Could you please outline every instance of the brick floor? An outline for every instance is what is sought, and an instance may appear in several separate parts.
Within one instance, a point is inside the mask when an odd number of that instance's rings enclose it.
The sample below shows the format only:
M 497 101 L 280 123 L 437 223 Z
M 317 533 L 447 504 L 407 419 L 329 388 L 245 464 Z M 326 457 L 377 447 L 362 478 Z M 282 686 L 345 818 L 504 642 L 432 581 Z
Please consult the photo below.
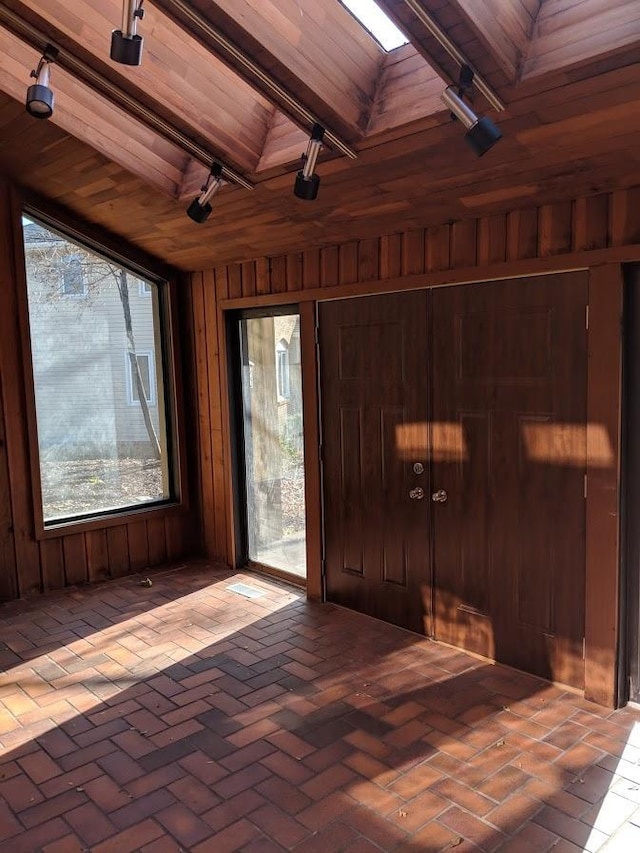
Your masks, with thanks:
M 201 563 L 154 574 L 152 588 L 141 587 L 135 577 L 0 606 L 0 849 L 18 853 L 213 851 L 302 851 L 308 853 L 399 851 L 422 853 L 433 851 L 524 853 L 640 850 L 640 713 L 627 709 L 612 713 L 546 682 L 496 666 L 340 608 L 310 603 L 295 589 L 250 573 L 234 573 Z M 261 596 L 251 600 L 229 588 L 238 581 L 254 588 Z

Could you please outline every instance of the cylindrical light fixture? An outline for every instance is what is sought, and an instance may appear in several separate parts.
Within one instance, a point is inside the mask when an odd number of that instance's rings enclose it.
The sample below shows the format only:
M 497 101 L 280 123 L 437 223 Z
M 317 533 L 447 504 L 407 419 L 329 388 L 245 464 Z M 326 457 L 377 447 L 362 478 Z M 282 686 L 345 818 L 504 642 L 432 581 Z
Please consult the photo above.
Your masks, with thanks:
M 125 65 L 136 66 L 141 64 L 143 38 L 137 34 L 137 20 L 142 18 L 144 14 L 143 5 L 143 0 L 124 0 L 123 5 L 122 29 L 112 31 L 110 56 L 112 60 Z
M 322 146 L 325 130 L 321 125 L 316 123 L 313 127 L 306 152 L 303 156 L 303 169 L 297 173 L 293 191 L 295 196 L 304 200 L 313 200 L 317 197 L 320 181 L 320 177 L 314 173 L 315 166 Z
M 36 83 L 28 87 L 25 106 L 28 113 L 35 118 L 44 119 L 50 118 L 54 109 L 54 94 L 50 86 L 50 64 L 55 61 L 58 55 L 58 50 L 48 43 L 36 69 L 31 72 L 31 77 L 36 79 Z
M 196 223 L 202 223 L 207 220 L 212 211 L 212 207 L 210 201 L 221 188 L 223 184 L 222 176 L 222 166 L 218 163 L 214 163 L 211 168 L 211 172 L 207 179 L 206 183 L 202 186 L 200 195 L 194 199 L 187 209 L 188 216 Z
M 467 130 L 465 138 L 478 157 L 484 154 L 503 136 L 500 130 L 489 118 L 478 116 L 464 100 L 454 87 L 450 86 L 446 88 L 441 97 L 443 102 Z

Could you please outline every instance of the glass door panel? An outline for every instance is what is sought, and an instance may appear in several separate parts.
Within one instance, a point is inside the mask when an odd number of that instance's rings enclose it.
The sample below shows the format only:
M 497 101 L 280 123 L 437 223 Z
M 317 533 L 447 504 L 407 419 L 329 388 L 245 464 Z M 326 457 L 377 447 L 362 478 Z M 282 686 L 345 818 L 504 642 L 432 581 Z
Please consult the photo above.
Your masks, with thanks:
M 280 315 L 240 320 L 240 335 L 242 355 L 242 408 L 248 557 L 252 561 L 299 576 L 306 576 L 305 510 L 300 330 L 299 314 Z

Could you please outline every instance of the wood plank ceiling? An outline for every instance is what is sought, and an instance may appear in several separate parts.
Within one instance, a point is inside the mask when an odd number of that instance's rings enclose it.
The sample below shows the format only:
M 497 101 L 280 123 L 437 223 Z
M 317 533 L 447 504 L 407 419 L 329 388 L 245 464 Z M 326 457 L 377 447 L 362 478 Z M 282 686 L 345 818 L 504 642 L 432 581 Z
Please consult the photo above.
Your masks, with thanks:
M 128 67 L 109 60 L 110 34 L 122 22 L 121 0 L 1 0 L 0 17 L 0 169 L 21 184 L 103 226 L 179 268 L 188 270 L 421 226 L 640 183 L 640 4 L 633 0 L 385 0 L 378 2 L 408 36 L 410 43 L 387 54 L 338 0 L 194 0 L 190 3 L 150 0 L 138 29 L 145 41 L 141 67 Z M 480 160 L 476 159 L 439 99 L 445 85 L 457 79 L 459 68 L 424 21 L 431 18 L 507 106 L 499 115 L 476 91 L 475 108 L 499 123 L 505 138 Z M 45 41 L 52 43 L 108 83 L 106 92 L 84 81 L 61 62 L 51 68 L 57 106 L 50 121 L 36 121 L 23 111 L 24 94 Z M 208 171 L 203 160 L 143 117 L 156 116 L 213 159 L 220 160 L 256 186 L 254 192 L 229 184 L 216 199 L 214 214 L 200 226 L 185 217 L 185 204 L 197 193 Z M 318 200 L 310 203 L 293 198 L 292 185 L 313 119 L 319 121 L 359 155 L 352 160 L 327 144 L 318 167 L 322 180 Z M 257 76 L 219 48 L 211 27 L 251 59 L 261 74 Z M 111 86 L 141 111 L 123 108 L 108 94 Z M 269 76 L 287 97 L 274 94 L 260 75 Z M 311 120 L 302 119 L 286 98 L 299 102 Z

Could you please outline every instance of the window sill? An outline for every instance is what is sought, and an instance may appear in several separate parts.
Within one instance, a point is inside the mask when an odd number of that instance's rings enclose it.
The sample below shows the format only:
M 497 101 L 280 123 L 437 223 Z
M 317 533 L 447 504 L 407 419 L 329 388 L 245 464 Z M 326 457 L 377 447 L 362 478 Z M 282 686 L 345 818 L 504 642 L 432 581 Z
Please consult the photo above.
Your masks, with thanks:
M 190 509 L 185 501 L 168 501 L 158 504 L 136 508 L 129 508 L 114 511 L 103 514 L 58 521 L 36 526 L 35 539 L 43 540 L 99 530 L 120 526 L 184 515 Z

